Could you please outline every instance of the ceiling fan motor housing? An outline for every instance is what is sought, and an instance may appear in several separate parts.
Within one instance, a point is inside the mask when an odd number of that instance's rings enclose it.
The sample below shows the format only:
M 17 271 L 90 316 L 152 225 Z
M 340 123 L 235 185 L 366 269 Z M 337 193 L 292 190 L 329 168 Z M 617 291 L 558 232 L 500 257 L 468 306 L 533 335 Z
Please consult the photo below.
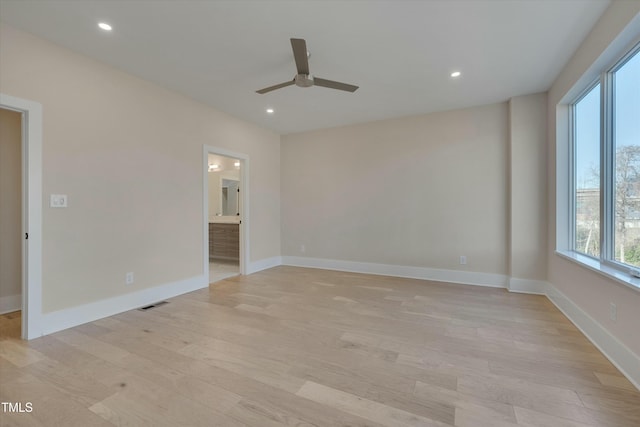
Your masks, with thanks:
M 314 83 L 313 76 L 309 74 L 297 74 L 295 77 L 295 82 L 296 86 L 301 87 L 309 87 L 313 86 Z
M 309 66 L 308 61 L 309 53 L 306 47 L 306 43 L 304 39 L 297 39 L 290 39 L 296 65 L 296 69 L 297 73 L 293 80 L 282 83 L 258 90 L 257 93 L 262 94 L 293 85 L 300 87 L 307 87 L 316 86 L 340 90 L 349 92 L 353 92 L 359 88 L 356 86 L 340 82 L 319 78 L 314 78 L 309 72 Z

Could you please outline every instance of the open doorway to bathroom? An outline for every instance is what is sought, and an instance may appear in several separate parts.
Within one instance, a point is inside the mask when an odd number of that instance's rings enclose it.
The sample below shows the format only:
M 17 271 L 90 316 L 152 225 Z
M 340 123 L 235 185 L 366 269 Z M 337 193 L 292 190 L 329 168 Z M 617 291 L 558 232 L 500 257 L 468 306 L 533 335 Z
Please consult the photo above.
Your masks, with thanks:
M 208 153 L 208 235 L 209 261 L 209 284 L 240 274 L 241 249 L 240 238 L 242 223 L 242 160 L 238 158 L 230 157 L 219 154 Z

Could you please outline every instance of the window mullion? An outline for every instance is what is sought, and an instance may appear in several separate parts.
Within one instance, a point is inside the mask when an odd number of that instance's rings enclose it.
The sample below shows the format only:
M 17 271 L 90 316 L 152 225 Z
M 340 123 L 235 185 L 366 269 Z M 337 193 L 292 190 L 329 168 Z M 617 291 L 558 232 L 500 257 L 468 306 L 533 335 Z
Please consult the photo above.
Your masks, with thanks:
M 569 185 L 569 193 L 571 196 L 571 200 L 569 204 L 569 225 L 568 229 L 570 250 L 575 251 L 577 250 L 576 239 L 576 208 L 577 198 L 576 191 L 577 187 L 576 182 L 576 149 L 575 145 L 576 125 L 576 107 L 574 103 L 569 110 L 569 141 L 572 141 L 569 145 L 569 175 L 568 179 Z
M 602 260 L 608 263 L 613 262 L 615 258 L 615 179 L 615 150 L 613 138 L 613 126 L 614 92 L 613 87 L 614 73 L 608 72 L 601 75 L 601 134 L 600 138 L 601 142 L 601 193 L 601 256 Z

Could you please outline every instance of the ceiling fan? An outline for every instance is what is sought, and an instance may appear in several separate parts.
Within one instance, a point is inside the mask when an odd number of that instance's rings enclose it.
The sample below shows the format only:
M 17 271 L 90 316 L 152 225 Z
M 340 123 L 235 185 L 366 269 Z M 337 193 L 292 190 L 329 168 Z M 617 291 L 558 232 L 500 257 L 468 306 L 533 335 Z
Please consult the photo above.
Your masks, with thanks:
M 297 73 L 293 80 L 265 88 L 255 91 L 259 94 L 264 94 L 271 91 L 292 85 L 304 87 L 318 86 L 352 92 L 356 91 L 359 87 L 353 85 L 312 76 L 309 72 L 308 55 L 305 39 L 290 38 L 291 44 L 297 69 Z

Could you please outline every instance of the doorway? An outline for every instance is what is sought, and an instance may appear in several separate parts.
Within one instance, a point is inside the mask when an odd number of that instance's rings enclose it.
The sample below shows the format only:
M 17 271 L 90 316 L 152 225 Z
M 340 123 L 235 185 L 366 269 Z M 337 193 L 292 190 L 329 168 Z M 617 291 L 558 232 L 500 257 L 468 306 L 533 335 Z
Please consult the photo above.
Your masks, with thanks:
M 22 114 L 16 111 L 0 108 L 0 339 L 13 338 L 21 339 L 22 289 L 22 256 L 22 166 Z
M 20 312 L 20 336 L 24 339 L 32 339 L 43 335 L 42 313 L 42 191 L 42 104 L 0 93 L 0 109 L 9 111 L 20 115 L 20 158 L 19 163 L 21 167 L 20 176 L 20 213 L 19 236 L 20 292 L 19 300 Z
M 205 147 L 205 172 L 206 176 L 205 183 L 205 247 L 206 269 L 209 283 L 214 283 L 224 279 L 246 273 L 245 265 L 246 253 L 248 247 L 247 234 L 248 216 L 244 209 L 248 204 L 247 194 L 244 190 L 248 176 L 248 158 L 244 155 L 213 147 Z

